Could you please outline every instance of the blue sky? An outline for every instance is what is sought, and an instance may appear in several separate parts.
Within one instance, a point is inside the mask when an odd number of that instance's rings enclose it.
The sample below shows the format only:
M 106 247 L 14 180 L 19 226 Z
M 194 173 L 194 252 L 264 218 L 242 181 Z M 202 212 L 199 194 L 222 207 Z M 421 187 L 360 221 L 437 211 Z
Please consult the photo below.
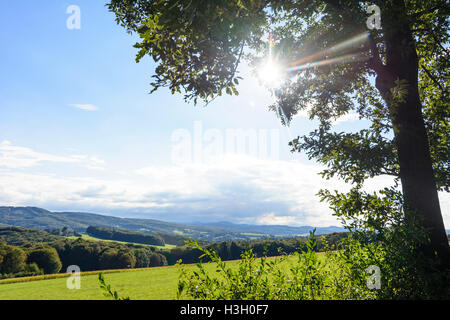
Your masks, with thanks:
M 291 154 L 287 145 L 289 139 L 313 130 L 316 124 L 304 115 L 296 117 L 290 128 L 282 127 L 275 114 L 266 110 L 272 98 L 250 73 L 245 65 L 240 69 L 245 80 L 240 87 L 239 97 L 220 97 L 206 107 L 185 103 L 180 95 L 171 95 L 168 90 L 160 90 L 149 96 L 151 77 L 155 66 L 148 56 L 136 65 L 134 44 L 137 39 L 115 23 L 113 14 L 109 13 L 101 0 L 56 1 L 8 0 L 0 2 L 0 39 L 3 44 L 0 56 L 0 173 L 4 182 L 0 188 L 0 205 L 21 205 L 40 206 L 54 211 L 71 210 L 94 212 L 124 216 L 143 217 L 182 222 L 223 220 L 241 223 L 308 225 L 325 226 L 339 224 L 328 209 L 315 195 L 320 188 L 327 187 L 344 190 L 347 186 L 339 181 L 324 181 L 316 174 L 322 168 L 301 154 Z M 224 145 L 231 142 L 226 133 L 239 131 L 255 135 L 259 146 L 265 144 L 264 136 L 274 139 L 268 157 L 261 156 L 261 146 L 254 155 L 247 149 L 230 153 L 217 151 L 210 159 L 195 156 L 210 154 L 219 136 Z M 65 23 L 70 15 L 65 12 L 70 5 L 77 5 L 81 10 L 81 29 L 69 30 Z M 356 130 L 368 124 L 350 115 L 335 122 L 338 130 Z M 446 226 L 450 224 L 448 195 L 440 194 Z M 181 145 L 181 151 L 192 150 L 191 161 L 182 161 L 174 155 Z M 375 189 L 390 182 L 382 177 L 370 184 Z

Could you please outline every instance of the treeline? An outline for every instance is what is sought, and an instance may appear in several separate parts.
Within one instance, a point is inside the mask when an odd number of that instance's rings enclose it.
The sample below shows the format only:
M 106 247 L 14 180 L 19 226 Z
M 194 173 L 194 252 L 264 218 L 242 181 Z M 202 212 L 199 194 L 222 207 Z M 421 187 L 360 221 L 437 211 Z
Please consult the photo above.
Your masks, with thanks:
M 55 249 L 50 247 L 43 248 L 27 249 L 10 245 L 6 245 L 4 242 L 0 241 L 0 278 L 7 278 L 39 275 L 46 273 L 58 273 L 61 269 L 61 262 Z
M 57 237 L 57 241 L 52 239 L 53 235 L 46 232 L 20 228 L 1 228 L 3 237 L 17 243 L 23 241 L 21 246 L 16 246 L 0 241 L 0 278 L 6 278 L 65 272 L 70 265 L 78 265 L 82 271 L 89 271 L 111 269 L 138 268 L 172 265 L 181 259 L 185 263 L 195 263 L 200 261 L 199 256 L 203 253 L 198 250 L 183 246 L 177 247 L 170 250 L 162 250 L 146 245 L 100 241 L 91 241 L 80 238 L 74 239 Z M 215 250 L 223 260 L 231 260 L 240 259 L 242 253 L 251 249 L 258 257 L 267 256 L 278 256 L 282 254 L 291 254 L 297 251 L 304 251 L 306 247 L 306 238 L 289 238 L 287 239 L 243 241 L 231 241 L 216 243 L 200 244 L 204 247 Z M 317 237 L 317 245 L 316 250 L 327 248 L 332 250 L 339 249 L 339 243 L 348 233 L 334 233 Z M 34 243 L 29 240 L 34 238 L 40 240 Z M 42 242 L 46 237 L 52 241 Z
M 161 233 L 156 233 L 156 235 L 157 235 L 163 239 L 166 244 L 169 244 L 179 246 L 184 246 L 186 241 L 188 238 L 184 236 L 178 235 L 169 234 Z M 199 240 L 199 244 L 204 244 L 208 243 L 207 241 Z
M 28 244 L 38 243 L 43 242 L 47 242 L 59 240 L 64 238 L 62 236 L 55 233 L 50 233 L 47 231 L 40 230 L 30 229 L 19 227 L 14 227 L 0 227 L 0 240 L 10 245 L 16 246 L 20 246 Z
M 20 247 L 8 245 L 0 241 L 0 278 L 7 278 L 59 273 L 65 271 L 69 265 L 76 265 L 80 267 L 81 271 L 89 271 L 111 269 L 138 268 L 161 266 L 168 265 L 166 256 L 161 252 L 152 247 L 146 246 L 123 244 L 111 242 L 93 241 L 87 241 L 80 238 L 76 239 L 66 239 L 45 243 L 28 244 L 24 246 Z
M 100 270 L 109 269 L 138 268 L 161 266 L 168 265 L 167 260 L 164 254 L 153 247 L 128 244 L 123 244 L 111 242 L 93 241 L 89 241 L 82 239 L 65 239 L 48 244 L 56 249 L 61 260 L 64 271 L 69 265 L 78 265 L 82 271 Z
M 236 241 L 230 241 L 210 244 L 201 246 L 210 250 L 214 249 L 218 254 L 222 260 L 235 260 L 240 259 L 242 254 L 246 251 L 251 250 L 259 257 L 264 257 L 279 256 L 283 254 L 291 254 L 295 252 L 302 252 L 306 250 L 306 237 L 300 238 L 293 238 L 270 240 Z M 168 258 L 169 264 L 173 264 L 180 259 L 185 263 L 196 263 L 200 261 L 199 257 L 203 253 L 199 250 L 184 246 L 171 249 Z M 316 238 L 317 244 L 315 250 L 319 251 L 325 248 L 332 250 L 338 249 L 340 241 L 347 236 L 347 233 L 342 232 L 319 236 Z M 203 261 L 207 262 L 208 260 L 204 258 Z
M 72 230 L 67 227 L 64 227 L 60 229 L 45 229 L 45 231 L 53 235 L 61 236 L 66 237 L 72 236 L 81 237 L 82 235 L 78 232 L 74 230 Z
M 148 234 L 141 233 L 118 229 L 107 228 L 101 227 L 89 226 L 86 230 L 87 234 L 94 237 L 106 240 L 112 240 L 126 242 L 145 244 L 151 245 L 164 246 L 165 242 L 162 237 L 158 235 Z
M 31 243 L 48 242 L 59 240 L 69 236 L 82 237 L 82 234 L 67 227 L 64 227 L 60 229 L 53 229 L 39 230 L 19 227 L 13 226 L 8 227 L 0 227 L 0 240 L 1 240 L 8 244 L 16 246 L 20 246 Z M 165 244 L 183 246 L 187 238 L 185 236 L 157 233 L 154 236 L 163 240 Z M 208 243 L 205 241 L 199 241 L 200 244 Z M 145 235 L 147 234 L 135 232 L 138 234 Z M 137 241 L 130 241 L 136 243 L 140 243 Z M 130 242 L 128 241 L 120 240 L 124 242 Z M 138 240 L 136 237 L 134 240 Z

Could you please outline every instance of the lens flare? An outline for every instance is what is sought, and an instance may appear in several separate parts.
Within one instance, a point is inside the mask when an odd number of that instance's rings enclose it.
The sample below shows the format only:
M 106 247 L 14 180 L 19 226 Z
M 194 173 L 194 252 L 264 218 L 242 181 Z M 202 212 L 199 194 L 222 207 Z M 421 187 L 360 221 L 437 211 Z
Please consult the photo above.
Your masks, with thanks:
M 285 71 L 292 72 L 331 64 L 352 62 L 361 61 L 367 58 L 360 52 L 346 54 L 339 56 L 331 58 L 327 58 L 323 59 L 324 57 L 336 55 L 338 53 L 353 51 L 360 48 L 360 45 L 368 40 L 370 35 L 368 32 L 364 32 L 356 36 L 327 49 L 314 53 L 306 57 L 297 60 L 291 63 L 289 68 Z
M 288 72 L 299 71 L 310 68 L 323 66 L 331 64 L 344 63 L 362 61 L 367 59 L 368 58 L 364 55 L 360 53 L 356 53 L 354 54 L 350 54 L 330 59 L 326 59 L 319 61 L 312 62 L 294 66 L 287 69 Z
M 271 88 L 275 88 L 279 87 L 283 79 L 283 69 L 280 64 L 270 58 L 261 64 L 257 71 L 258 77 L 263 84 Z

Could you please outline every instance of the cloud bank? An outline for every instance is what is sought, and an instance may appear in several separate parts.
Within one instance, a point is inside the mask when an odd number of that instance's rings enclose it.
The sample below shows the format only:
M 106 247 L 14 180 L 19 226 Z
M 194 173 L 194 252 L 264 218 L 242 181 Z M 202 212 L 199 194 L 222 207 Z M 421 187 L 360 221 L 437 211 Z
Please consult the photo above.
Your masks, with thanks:
M 322 188 L 344 191 L 350 187 L 340 180 L 322 180 L 318 174 L 322 168 L 318 165 L 292 161 L 260 159 L 244 155 L 227 155 L 205 164 L 195 163 L 183 164 L 151 165 L 124 172 L 109 170 L 107 175 L 102 172 L 88 171 L 82 176 L 71 176 L 63 171 L 57 174 L 39 173 L 35 170 L 30 173 L 23 167 L 38 166 L 41 161 L 63 162 L 69 166 L 87 166 L 85 160 L 96 162 L 94 157 L 85 156 L 82 162 L 81 157 L 67 156 L 63 157 L 36 152 L 28 148 L 18 147 L 4 141 L 0 146 L 0 170 L 3 182 L 0 186 L 0 205 L 23 205 L 38 206 L 57 211 L 66 210 L 92 212 L 131 217 L 151 218 L 169 221 L 186 222 L 228 221 L 238 223 L 327 226 L 339 224 L 326 203 L 321 203 L 315 194 Z M 370 189 L 377 190 L 391 183 L 390 177 L 378 177 L 370 182 Z M 450 218 L 447 213 L 450 206 L 450 197 L 446 194 L 440 194 L 442 210 L 448 227 Z M 11 165 L 16 160 L 17 166 Z

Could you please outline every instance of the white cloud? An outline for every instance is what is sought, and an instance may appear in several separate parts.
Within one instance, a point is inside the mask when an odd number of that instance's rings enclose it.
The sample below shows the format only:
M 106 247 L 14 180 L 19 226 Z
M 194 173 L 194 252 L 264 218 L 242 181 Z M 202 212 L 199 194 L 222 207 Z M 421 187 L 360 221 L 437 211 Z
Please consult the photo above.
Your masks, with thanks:
M 0 167 L 13 169 L 33 167 L 45 163 L 59 163 L 76 164 L 93 169 L 102 169 L 103 167 L 104 161 L 95 156 L 77 155 L 63 156 L 46 153 L 37 152 L 27 147 L 13 145 L 10 141 L 5 140 L 0 143 Z
M 0 188 L 0 200 L 7 200 L 9 204 L 38 205 L 46 208 L 58 206 L 72 210 L 76 208 L 93 209 L 97 212 L 108 212 L 112 210 L 125 212 L 152 212 L 152 217 L 161 219 L 206 220 L 222 219 L 237 222 L 245 221 L 253 223 L 274 224 L 305 224 L 317 226 L 329 226 L 338 223 L 329 210 L 315 195 L 321 188 L 326 187 L 342 189 L 346 186 L 340 182 L 322 181 L 317 174 L 320 170 L 319 166 L 305 164 L 295 161 L 265 160 L 239 155 L 228 155 L 215 162 L 204 164 L 195 164 L 150 166 L 130 172 L 128 176 L 118 175 L 114 178 L 78 178 L 39 174 L 29 174 L 13 172 L 3 175 L 4 184 L 8 188 Z
M 74 107 L 80 109 L 88 111 L 98 111 L 99 109 L 100 108 L 96 106 L 91 104 L 69 104 L 70 107 Z
M 322 168 L 317 165 L 294 161 L 260 159 L 243 155 L 228 155 L 211 162 L 200 164 L 191 163 L 174 165 L 151 165 L 133 171 L 111 170 L 108 176 L 95 177 L 90 171 L 83 177 L 37 173 L 35 169 L 32 174 L 19 171 L 12 165 L 1 168 L 2 180 L 0 187 L 0 205 L 23 205 L 38 206 L 52 210 L 70 210 L 118 214 L 131 213 L 135 216 L 180 222 L 197 221 L 223 221 L 268 224 L 324 226 L 340 225 L 325 202 L 321 203 L 316 195 L 320 188 L 345 191 L 350 187 L 340 180 L 324 180 L 317 174 Z M 33 156 L 31 162 L 35 163 L 36 154 L 45 159 L 67 161 L 83 161 L 94 158 L 83 156 L 60 157 L 35 152 L 27 148 L 14 147 Z M 446 224 L 450 226 L 450 199 L 449 194 L 440 194 L 442 210 Z M 379 177 L 370 181 L 370 191 L 378 190 L 385 186 L 390 185 L 391 179 L 387 177 Z M 4 141 L 0 146 L 0 155 L 3 149 L 13 148 L 12 144 Z M 4 163 L 4 159 L 0 157 L 0 164 Z M 20 163 L 22 157 L 17 157 Z
M 274 214 L 276 213 L 270 212 L 272 213 L 267 213 L 263 214 L 257 218 L 255 222 L 259 224 L 266 225 L 297 225 L 298 221 L 297 222 L 298 219 L 294 216 L 278 216 Z

